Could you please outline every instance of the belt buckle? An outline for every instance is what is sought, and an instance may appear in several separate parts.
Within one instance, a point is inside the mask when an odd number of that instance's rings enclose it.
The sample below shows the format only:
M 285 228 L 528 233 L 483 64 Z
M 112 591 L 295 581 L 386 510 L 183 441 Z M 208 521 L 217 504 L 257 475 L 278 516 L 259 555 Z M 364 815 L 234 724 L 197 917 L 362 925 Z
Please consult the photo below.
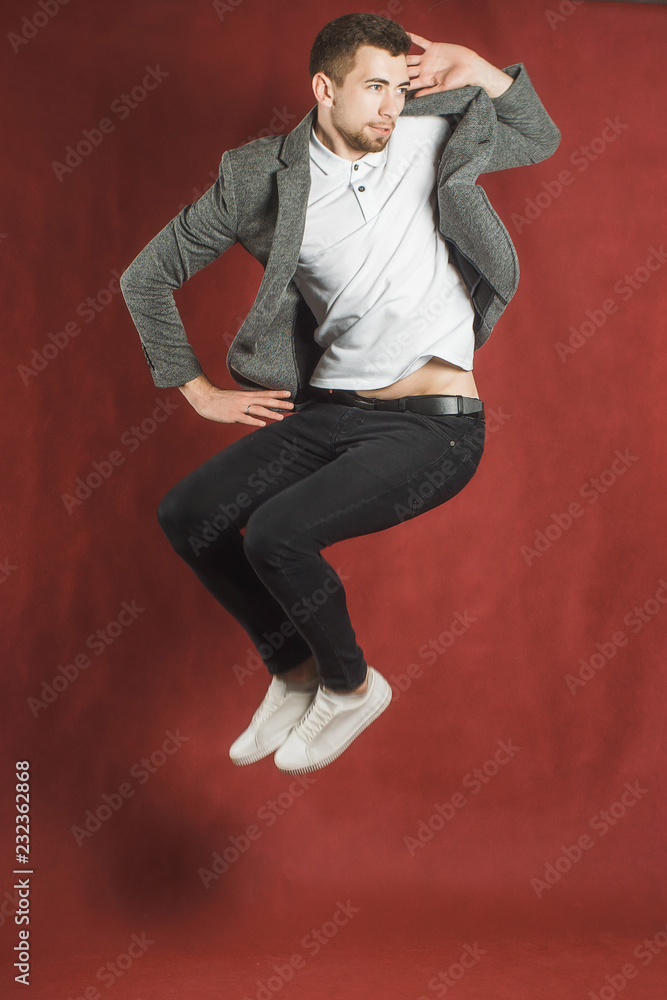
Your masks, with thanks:
M 376 403 L 375 398 L 370 398 L 361 396 L 351 391 L 345 391 L 348 396 L 350 396 L 352 400 L 351 404 L 363 409 L 363 408 L 376 409 Z

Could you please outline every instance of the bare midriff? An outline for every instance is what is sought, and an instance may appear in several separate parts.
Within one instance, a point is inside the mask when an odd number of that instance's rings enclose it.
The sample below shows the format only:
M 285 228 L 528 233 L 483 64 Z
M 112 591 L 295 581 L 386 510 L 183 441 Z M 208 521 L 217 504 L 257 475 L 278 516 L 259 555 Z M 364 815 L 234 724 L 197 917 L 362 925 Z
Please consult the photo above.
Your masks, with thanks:
M 389 398 L 397 398 L 410 395 L 429 395 L 433 394 L 460 395 L 475 398 L 479 398 L 472 371 L 467 371 L 440 358 L 432 357 L 428 362 L 416 371 L 392 384 L 376 389 L 355 389 L 357 393 L 366 397 Z

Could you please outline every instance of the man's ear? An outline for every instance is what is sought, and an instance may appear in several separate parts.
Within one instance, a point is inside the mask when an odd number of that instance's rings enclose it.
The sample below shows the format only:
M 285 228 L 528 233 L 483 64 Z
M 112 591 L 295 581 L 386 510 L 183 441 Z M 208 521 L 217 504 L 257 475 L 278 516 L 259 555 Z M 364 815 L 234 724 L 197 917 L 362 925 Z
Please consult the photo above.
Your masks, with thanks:
M 322 72 L 316 74 L 312 77 L 311 84 L 314 96 L 318 103 L 321 103 L 321 99 L 317 93 L 317 87 L 319 86 L 321 92 L 322 88 L 322 82 L 325 81 L 330 100 L 331 96 L 332 85 L 328 77 L 326 77 Z

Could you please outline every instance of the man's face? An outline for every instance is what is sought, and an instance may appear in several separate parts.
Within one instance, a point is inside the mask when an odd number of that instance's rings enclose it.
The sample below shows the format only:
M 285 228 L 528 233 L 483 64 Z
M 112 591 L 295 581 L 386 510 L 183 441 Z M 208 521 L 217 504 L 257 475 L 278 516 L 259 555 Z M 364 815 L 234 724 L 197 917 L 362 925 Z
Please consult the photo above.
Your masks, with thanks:
M 403 107 L 410 83 L 406 59 L 404 55 L 394 57 L 388 51 L 365 45 L 357 50 L 355 64 L 339 88 L 331 81 L 332 102 L 331 109 L 331 122 L 352 148 L 365 152 L 377 152 L 384 148 L 393 131 L 397 119 Z

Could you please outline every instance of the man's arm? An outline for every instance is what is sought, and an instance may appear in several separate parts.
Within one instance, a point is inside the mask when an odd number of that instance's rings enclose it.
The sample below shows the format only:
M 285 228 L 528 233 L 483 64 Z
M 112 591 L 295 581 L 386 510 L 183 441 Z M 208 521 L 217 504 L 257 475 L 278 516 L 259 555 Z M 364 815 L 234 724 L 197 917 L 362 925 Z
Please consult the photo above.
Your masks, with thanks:
M 185 398 L 202 417 L 219 422 L 265 426 L 264 416 L 278 421 L 293 408 L 289 390 L 224 390 L 213 385 L 205 374 L 189 342 L 172 293 L 195 273 L 214 261 L 237 242 L 237 213 L 231 164 L 226 152 L 222 158 L 217 180 L 198 201 L 187 207 L 156 235 L 121 275 L 120 284 L 128 308 L 139 333 L 155 385 L 162 388 L 178 386 Z M 254 408 L 252 413 L 246 412 L 250 404 Z M 275 406 L 286 412 L 276 413 Z
M 222 157 L 218 178 L 199 200 L 185 208 L 154 237 L 121 275 L 120 284 L 126 304 L 139 333 L 155 385 L 162 388 L 180 385 L 202 374 L 202 368 L 189 342 L 172 293 L 195 273 L 219 257 L 236 242 L 236 206 L 230 162 L 226 153 Z
M 425 49 L 422 55 L 407 56 L 412 92 L 417 96 L 465 87 L 482 87 L 491 99 L 497 118 L 497 141 L 483 173 L 539 162 L 553 155 L 560 142 L 560 132 L 542 104 L 522 63 L 514 64 L 501 70 L 485 60 L 472 50 L 462 46 L 446 43 L 434 43 L 413 33 L 409 33 L 416 44 Z

